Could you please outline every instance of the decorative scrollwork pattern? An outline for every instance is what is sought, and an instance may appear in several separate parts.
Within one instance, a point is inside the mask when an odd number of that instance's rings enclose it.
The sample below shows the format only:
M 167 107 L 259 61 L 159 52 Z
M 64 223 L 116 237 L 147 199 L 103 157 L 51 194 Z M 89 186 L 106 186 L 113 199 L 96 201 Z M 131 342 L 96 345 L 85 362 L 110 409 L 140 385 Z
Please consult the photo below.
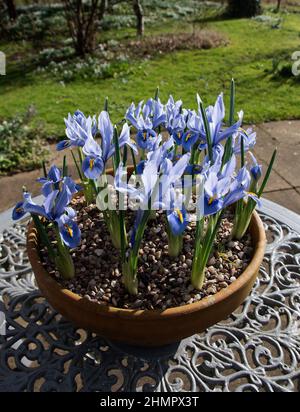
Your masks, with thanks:
M 0 234 L 0 391 L 226 391 L 300 391 L 300 235 L 291 228 L 266 215 L 262 216 L 269 238 L 265 258 L 258 278 L 249 297 L 229 318 L 210 328 L 204 333 L 185 339 L 180 344 L 154 350 L 130 347 L 109 342 L 74 326 L 53 310 L 37 290 L 25 248 L 25 225 L 18 225 Z

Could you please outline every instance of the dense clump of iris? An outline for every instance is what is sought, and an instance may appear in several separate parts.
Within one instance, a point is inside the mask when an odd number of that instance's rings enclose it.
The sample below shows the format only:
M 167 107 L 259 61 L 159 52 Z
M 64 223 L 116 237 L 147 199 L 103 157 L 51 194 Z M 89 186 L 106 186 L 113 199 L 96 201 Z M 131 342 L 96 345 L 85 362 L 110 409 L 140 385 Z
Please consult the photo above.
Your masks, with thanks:
M 139 252 L 144 232 L 149 220 L 155 218 L 154 210 L 164 210 L 168 240 L 168 251 L 170 256 L 175 257 L 182 251 L 185 231 L 192 220 L 196 220 L 195 240 L 191 282 L 195 288 L 201 289 L 204 281 L 205 266 L 211 252 L 224 210 L 234 205 L 234 225 L 231 236 L 238 239 L 243 237 L 249 225 L 252 214 L 262 194 L 270 174 L 275 157 L 275 151 L 261 185 L 262 169 L 252 152 L 256 141 L 256 132 L 242 127 L 243 111 L 235 112 L 235 87 L 232 81 L 229 114 L 227 118 L 222 93 L 217 98 L 215 104 L 205 108 L 201 99 L 197 94 L 194 108 L 185 108 L 182 101 L 171 97 L 163 104 L 156 91 L 155 97 L 129 106 L 120 122 L 113 124 L 110 119 L 107 100 L 99 116 L 86 116 L 79 110 L 65 119 L 67 139 L 58 143 L 57 150 L 70 149 L 87 203 L 95 202 L 102 213 L 113 244 L 120 252 L 124 285 L 131 295 L 138 292 L 138 280 L 137 273 Z M 78 184 L 54 165 L 45 177 L 39 179 L 45 200 L 42 205 L 35 205 L 29 193 L 25 192 L 23 201 L 17 204 L 12 217 L 17 220 L 27 213 L 41 218 L 36 224 L 47 222 L 53 225 L 59 238 L 57 264 L 63 273 L 62 261 L 67 257 L 70 266 L 70 257 L 63 248 L 73 248 L 80 243 L 80 231 L 76 223 L 75 211 L 70 207 L 71 198 L 79 189 Z M 112 191 L 117 199 L 118 210 L 103 209 Z M 125 204 L 129 205 L 135 213 L 134 226 L 128 229 Z M 113 167 L 114 177 L 109 186 L 105 171 L 108 166 Z M 133 167 L 126 166 L 130 161 Z

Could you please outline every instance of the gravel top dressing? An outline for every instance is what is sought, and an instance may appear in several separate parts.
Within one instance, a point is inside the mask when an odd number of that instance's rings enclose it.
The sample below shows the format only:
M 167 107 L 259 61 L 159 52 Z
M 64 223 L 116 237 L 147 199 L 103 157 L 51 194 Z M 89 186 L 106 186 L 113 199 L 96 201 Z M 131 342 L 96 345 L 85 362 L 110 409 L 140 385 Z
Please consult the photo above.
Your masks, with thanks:
M 121 280 L 121 271 L 119 253 L 112 244 L 101 214 L 95 205 L 85 206 L 83 197 L 72 200 L 73 206 L 78 210 L 77 221 L 82 232 L 82 241 L 80 246 L 72 251 L 76 274 L 74 278 L 67 281 L 62 279 L 50 261 L 46 252 L 42 249 L 42 258 L 45 268 L 62 286 L 83 297 L 95 301 L 100 304 L 129 309 L 163 309 L 194 303 L 206 296 L 212 295 L 225 288 L 237 279 L 248 265 L 253 255 L 253 250 L 251 237 L 249 233 L 240 241 L 230 241 L 230 231 L 232 227 L 232 215 L 224 214 L 217 237 L 213 255 L 211 255 L 206 268 L 206 280 L 201 291 L 194 289 L 190 282 L 191 271 L 194 248 L 195 223 L 191 221 L 184 235 L 182 252 L 176 259 L 168 256 L 168 241 L 165 226 L 165 213 L 156 212 L 156 218 L 149 221 L 141 248 L 138 271 L 139 283 L 139 293 L 135 296 L 130 296 L 125 289 Z

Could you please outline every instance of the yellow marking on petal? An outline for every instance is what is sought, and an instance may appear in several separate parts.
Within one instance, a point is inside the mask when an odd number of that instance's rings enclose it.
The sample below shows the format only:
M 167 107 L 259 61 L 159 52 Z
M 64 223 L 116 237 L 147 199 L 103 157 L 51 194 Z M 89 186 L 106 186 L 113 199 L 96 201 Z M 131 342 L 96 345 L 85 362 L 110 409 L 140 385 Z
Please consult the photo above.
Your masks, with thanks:
M 191 137 L 191 133 L 188 133 L 185 140 L 188 141 Z
M 251 195 L 257 197 L 257 194 L 253 192 L 247 192 L 248 195 Z
M 216 197 L 218 196 L 215 195 L 213 196 L 211 196 L 208 202 L 209 206 L 210 205 L 212 204 L 215 199 L 216 201 Z
M 238 130 L 243 132 L 247 137 L 248 135 L 248 134 L 246 130 L 244 128 L 240 127 L 239 128 Z
M 90 159 L 89 163 L 89 167 L 91 171 L 93 169 L 95 160 L 94 159 Z
M 143 135 L 143 140 L 146 141 L 147 137 L 147 132 L 144 132 Z
M 18 207 L 16 210 L 17 213 L 23 213 L 23 208 L 22 207 Z
M 176 209 L 176 212 L 179 219 L 181 223 L 181 225 L 184 221 L 183 215 L 181 211 L 178 209 Z
M 71 227 L 66 224 L 65 223 L 65 227 L 70 237 L 73 237 L 73 231 Z
M 181 135 L 179 131 L 177 134 L 178 139 L 181 139 Z

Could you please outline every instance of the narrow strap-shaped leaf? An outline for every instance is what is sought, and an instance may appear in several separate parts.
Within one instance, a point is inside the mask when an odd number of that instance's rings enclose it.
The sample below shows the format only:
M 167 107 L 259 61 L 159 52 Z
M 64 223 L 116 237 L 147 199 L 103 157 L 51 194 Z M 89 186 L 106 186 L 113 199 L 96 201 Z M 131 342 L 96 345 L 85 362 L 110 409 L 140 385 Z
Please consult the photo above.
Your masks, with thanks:
M 83 155 L 82 148 L 80 147 L 76 148 L 78 149 L 78 153 L 80 162 L 82 165 L 83 159 Z
M 208 236 L 207 240 L 206 237 L 204 243 L 203 257 L 205 265 L 206 265 L 207 261 L 213 245 L 218 230 L 221 222 L 222 217 L 222 213 L 218 213 L 220 214 L 216 217 L 216 223 L 215 221 L 213 229 L 209 234 L 208 232 Z
M 68 174 L 68 167 L 67 162 L 66 155 L 64 155 L 63 160 L 63 177 L 66 177 Z
M 137 167 L 136 163 L 135 154 L 132 148 L 131 149 L 131 153 L 134 169 L 134 173 L 137 174 Z
M 47 178 L 47 171 L 45 161 L 42 161 L 42 165 L 44 177 Z
M 117 169 L 120 163 L 121 156 L 120 155 L 120 150 L 119 143 L 118 134 L 116 126 L 114 128 L 114 132 L 113 137 L 115 148 L 115 153 L 114 157 L 115 167 Z
M 234 123 L 235 103 L 235 84 L 234 79 L 232 79 L 231 84 L 230 103 L 229 122 L 229 126 L 232 126 Z M 231 157 L 232 153 L 232 134 L 227 140 L 225 146 L 224 153 L 222 161 L 222 166 L 226 163 L 228 162 Z
M 271 159 L 266 173 L 263 181 L 257 194 L 259 198 L 262 194 L 269 179 L 271 171 L 272 171 L 273 166 L 277 153 L 277 148 L 276 148 L 273 153 Z
M 229 121 L 229 124 L 230 126 L 234 124 L 235 105 L 235 82 L 233 78 L 231 81 L 231 86 L 230 103 Z
M 104 107 L 104 111 L 108 112 L 108 97 L 105 98 Z
M 143 215 L 141 221 L 138 226 L 136 233 L 133 249 L 132 251 L 133 255 L 137 256 L 143 236 L 146 225 L 150 215 L 151 211 L 152 210 L 148 209 L 143 211 Z
M 128 149 L 126 145 L 125 144 L 123 151 L 123 165 L 126 166 L 128 154 Z
M 47 248 L 50 257 L 53 261 L 55 259 L 56 255 L 50 241 L 47 233 L 44 226 L 41 222 L 39 217 L 37 215 L 33 214 L 31 215 L 36 228 L 40 239 L 44 246 Z
M 245 164 L 245 156 L 244 141 L 244 137 L 245 136 L 241 135 L 241 167 L 243 168 Z
M 126 261 L 125 260 L 125 246 L 126 240 L 125 242 L 126 237 L 125 228 L 124 212 L 123 210 L 119 210 L 119 216 L 121 244 L 121 254 L 122 262 Z M 115 148 L 115 154 L 114 159 L 115 169 L 116 171 L 120 163 L 121 159 L 120 151 L 118 134 L 117 129 L 118 128 L 114 127 L 114 134 L 113 136 Z M 119 196 L 122 200 L 123 196 L 120 192 Z M 119 205 L 120 207 L 121 200 L 120 199 Z
M 71 154 L 73 158 L 74 163 L 77 170 L 78 175 L 81 181 L 83 181 L 83 177 L 79 166 L 76 158 L 72 150 L 71 149 Z
M 200 105 L 201 114 L 203 119 L 205 130 L 207 142 L 208 152 L 209 158 L 212 163 L 213 160 L 213 152 L 212 147 L 211 134 L 209 125 L 205 110 L 203 106 L 203 102 L 201 100 Z
M 154 99 L 157 101 L 158 101 L 159 95 L 159 87 L 157 86 Z

